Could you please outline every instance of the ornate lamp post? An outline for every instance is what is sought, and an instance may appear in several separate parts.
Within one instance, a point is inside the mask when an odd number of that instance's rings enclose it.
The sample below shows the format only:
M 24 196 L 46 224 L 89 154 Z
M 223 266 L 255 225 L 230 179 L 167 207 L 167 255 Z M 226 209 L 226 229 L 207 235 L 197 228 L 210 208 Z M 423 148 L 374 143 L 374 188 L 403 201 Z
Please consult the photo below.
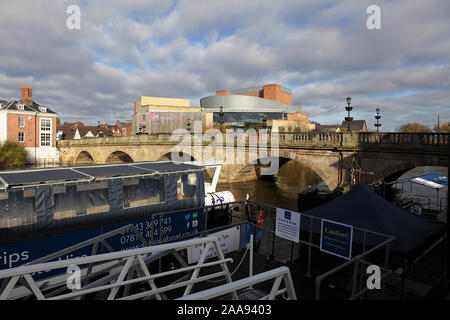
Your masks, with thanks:
M 348 116 L 344 118 L 347 122 L 348 126 L 348 132 L 351 132 L 350 127 L 350 121 L 354 120 L 352 119 L 354 118 L 350 117 L 350 111 L 354 108 L 350 106 L 351 102 L 351 98 L 349 97 L 347 97 L 347 105 L 349 106 L 345 107 L 345 108 L 348 113 Z
M 380 114 L 380 109 L 378 108 L 376 108 L 376 112 L 377 116 L 376 114 L 375 118 L 377 121 L 376 125 L 375 123 L 374 125 L 375 125 L 377 129 L 377 134 L 379 131 L 379 127 L 382 125 L 379 123 L 379 119 L 382 117 L 378 114 Z

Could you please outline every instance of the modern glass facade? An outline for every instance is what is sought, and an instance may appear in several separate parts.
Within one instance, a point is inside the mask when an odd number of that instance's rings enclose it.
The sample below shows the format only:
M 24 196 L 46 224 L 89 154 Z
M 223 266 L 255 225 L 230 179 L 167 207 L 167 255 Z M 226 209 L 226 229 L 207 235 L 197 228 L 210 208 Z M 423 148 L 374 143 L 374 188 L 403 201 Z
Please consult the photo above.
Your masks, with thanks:
M 280 112 L 223 112 L 223 122 L 225 126 L 232 127 L 239 127 L 244 128 L 249 125 L 256 124 L 261 124 L 265 114 L 267 120 L 282 120 L 286 119 L 286 113 Z M 213 112 L 213 119 L 214 123 L 220 123 L 220 112 Z

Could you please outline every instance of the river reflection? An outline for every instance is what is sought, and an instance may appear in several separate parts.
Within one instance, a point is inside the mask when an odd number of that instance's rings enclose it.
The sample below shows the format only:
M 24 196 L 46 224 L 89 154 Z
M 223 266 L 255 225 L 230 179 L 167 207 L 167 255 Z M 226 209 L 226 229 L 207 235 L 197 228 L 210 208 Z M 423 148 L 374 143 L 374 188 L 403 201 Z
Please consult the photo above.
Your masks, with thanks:
M 252 200 L 295 211 L 298 211 L 297 202 L 298 193 L 308 186 L 316 185 L 323 191 L 329 190 L 325 184 L 315 172 L 296 161 L 289 161 L 280 168 L 279 172 L 275 175 L 273 179 L 261 179 L 254 181 L 243 182 L 217 185 L 216 191 L 222 191 L 227 190 L 232 192 L 236 200 L 244 200 L 247 192 Z
M 290 161 L 281 167 L 274 179 L 261 179 L 254 181 L 243 182 L 227 184 L 219 184 L 216 189 L 220 191 L 228 190 L 232 192 L 236 200 L 244 200 L 247 192 L 252 200 L 295 211 L 298 211 L 297 202 L 298 193 L 308 186 L 314 186 L 319 188 L 319 190 L 325 192 L 329 190 L 325 183 L 310 169 L 295 161 Z M 447 167 L 418 167 L 409 171 L 400 177 L 399 180 L 430 173 L 435 173 L 447 176 Z M 446 197 L 447 187 L 439 192 L 438 199 L 436 199 L 436 190 L 424 188 L 428 190 L 421 190 L 420 195 L 429 197 L 435 206 L 439 206 L 441 199 Z M 415 187 L 420 189 L 420 186 Z M 407 189 L 405 184 L 405 191 Z

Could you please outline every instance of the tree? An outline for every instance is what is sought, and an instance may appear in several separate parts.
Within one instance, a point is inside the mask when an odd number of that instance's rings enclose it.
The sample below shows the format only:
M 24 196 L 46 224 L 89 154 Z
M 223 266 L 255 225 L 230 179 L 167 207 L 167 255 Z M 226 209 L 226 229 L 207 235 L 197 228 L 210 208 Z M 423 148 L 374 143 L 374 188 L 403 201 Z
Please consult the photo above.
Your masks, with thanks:
M 57 128 L 59 126 L 61 126 L 61 120 L 58 116 L 56 119 L 56 124 Z
M 427 127 L 415 122 L 412 123 L 408 123 L 401 126 L 396 129 L 397 131 L 407 133 L 421 132 L 424 133 L 431 132 L 431 128 Z
M 2 145 L 0 147 L 0 170 L 11 169 L 20 169 L 25 167 L 26 163 L 27 156 L 27 152 L 24 147 L 17 144 L 13 142 L 7 141 Z
M 436 123 L 434 126 L 433 127 L 433 131 L 438 132 L 438 131 L 444 133 L 450 133 L 450 122 L 447 122 L 439 126 L 439 131 Z

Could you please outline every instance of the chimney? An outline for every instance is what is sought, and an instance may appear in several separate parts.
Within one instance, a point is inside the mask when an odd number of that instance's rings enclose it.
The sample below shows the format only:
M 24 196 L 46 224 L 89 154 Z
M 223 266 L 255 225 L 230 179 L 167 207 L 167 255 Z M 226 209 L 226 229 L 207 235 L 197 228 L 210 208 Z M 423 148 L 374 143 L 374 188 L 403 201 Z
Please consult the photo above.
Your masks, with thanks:
M 32 105 L 33 104 L 32 91 L 32 87 L 30 86 L 22 86 L 21 89 L 21 98 L 22 102 L 28 105 Z

